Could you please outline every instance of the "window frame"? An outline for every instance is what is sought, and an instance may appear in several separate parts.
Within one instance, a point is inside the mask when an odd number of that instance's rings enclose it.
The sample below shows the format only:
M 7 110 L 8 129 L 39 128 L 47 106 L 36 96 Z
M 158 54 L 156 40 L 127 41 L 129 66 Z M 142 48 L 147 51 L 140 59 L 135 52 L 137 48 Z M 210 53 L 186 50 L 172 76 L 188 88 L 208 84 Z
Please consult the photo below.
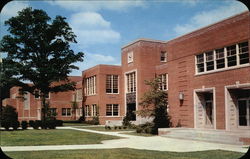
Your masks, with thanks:
M 216 49 L 213 50 L 214 56 L 214 69 L 210 70 L 207 70 L 207 62 L 206 55 L 205 55 L 208 51 L 198 54 L 195 55 L 195 75 L 201 75 L 210 73 L 217 72 L 234 69 L 244 67 L 250 66 L 249 44 L 249 42 L 247 41 L 243 41 L 235 44 L 233 44 Z M 240 58 L 241 53 L 239 52 L 241 51 L 240 46 L 244 44 L 245 42 L 244 49 L 245 49 L 244 54 L 247 54 L 248 52 L 248 55 L 246 55 L 245 62 L 243 63 L 241 63 Z M 220 50 L 218 49 L 224 49 L 224 54 L 223 52 L 224 57 L 218 58 L 217 59 L 217 55 L 216 50 Z M 228 59 L 233 57 L 235 57 L 236 65 L 234 65 L 230 66 L 229 63 Z M 218 61 L 218 60 L 222 60 L 225 62 L 223 62 L 225 66 L 220 68 L 217 67 Z M 200 67 L 198 66 L 202 63 L 204 67 L 203 71 L 199 71 Z M 204 61 L 199 61 L 199 56 L 204 58 Z M 230 48 L 232 47 L 235 46 L 235 51 L 234 49 L 230 49 L 230 52 L 229 49 Z M 202 67 L 201 68 L 202 70 Z
M 126 93 L 132 93 L 136 92 L 137 86 L 137 81 L 136 83 L 137 78 L 136 75 L 136 71 L 132 71 L 134 72 L 130 72 L 125 74 L 126 76 L 125 75 L 126 79 Z
M 119 75 L 109 74 L 107 74 L 106 77 L 106 94 L 119 94 Z M 108 77 L 110 77 L 110 88 L 111 86 L 110 91 L 111 92 L 107 92 L 108 89 L 107 86 Z M 114 88 L 115 84 L 114 86 L 115 77 L 117 77 L 117 92 L 113 91 L 116 90 Z
M 91 76 L 87 78 L 86 77 L 84 81 L 85 92 L 86 96 L 90 96 L 98 94 L 97 93 L 97 77 L 98 76 L 95 75 Z
M 71 117 L 72 116 L 71 109 L 72 108 L 62 108 L 61 116 L 66 117 Z M 65 114 L 64 116 L 64 111 L 62 110 L 65 110 Z
M 119 110 L 120 112 L 120 105 L 118 104 L 106 104 L 106 114 L 105 112 L 106 117 L 119 117 L 120 113 Z M 116 108 L 117 106 L 117 111 L 113 111 L 116 109 L 115 106 Z
M 160 61 L 163 62 L 167 62 L 167 52 L 165 51 L 161 51 L 160 56 Z M 163 55 L 163 56 L 162 57 L 162 55 Z M 163 59 L 162 60 L 162 58 L 163 58 Z

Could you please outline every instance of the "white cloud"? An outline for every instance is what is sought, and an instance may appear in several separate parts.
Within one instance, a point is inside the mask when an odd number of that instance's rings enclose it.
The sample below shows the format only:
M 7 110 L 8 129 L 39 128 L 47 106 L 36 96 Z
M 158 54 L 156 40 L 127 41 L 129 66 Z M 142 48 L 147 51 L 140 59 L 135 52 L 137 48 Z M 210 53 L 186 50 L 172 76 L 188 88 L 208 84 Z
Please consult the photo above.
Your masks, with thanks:
M 180 2 L 184 5 L 194 6 L 201 1 L 199 0 L 179 0 L 179 2 Z M 175 0 L 175 2 L 176 2 L 176 1 Z
M 120 33 L 116 31 L 112 30 L 110 22 L 105 20 L 101 15 L 95 12 L 80 12 L 82 13 L 77 13 L 72 15 L 69 21 L 71 28 L 72 26 L 73 31 L 77 36 L 77 40 L 79 44 L 82 47 L 86 47 L 90 45 L 96 44 L 113 43 L 114 43 L 120 40 Z
M 3 8 L 1 12 L 1 19 L 4 21 L 8 19 L 13 16 L 16 16 L 18 12 L 19 11 L 20 11 L 25 8 L 29 6 L 28 2 L 20 1 L 12 1 L 8 3 L 7 3 Z
M 117 11 L 122 11 L 128 9 L 126 8 L 135 7 L 145 7 L 145 5 L 144 1 L 140 0 L 130 1 L 132 0 L 116 0 L 106 1 L 102 0 L 98 1 L 69 1 L 55 0 L 53 1 L 47 1 L 48 3 L 52 5 L 56 5 L 61 7 L 65 9 L 76 11 L 98 11 L 102 9 L 112 10 Z
M 190 32 L 194 30 L 208 25 L 213 23 L 217 22 L 226 18 L 242 12 L 247 10 L 247 8 L 241 2 L 233 1 L 226 5 L 213 9 L 214 10 L 200 12 L 192 17 L 188 23 L 184 24 L 179 24 L 175 26 L 174 30 L 177 36 L 182 35 L 186 33 Z

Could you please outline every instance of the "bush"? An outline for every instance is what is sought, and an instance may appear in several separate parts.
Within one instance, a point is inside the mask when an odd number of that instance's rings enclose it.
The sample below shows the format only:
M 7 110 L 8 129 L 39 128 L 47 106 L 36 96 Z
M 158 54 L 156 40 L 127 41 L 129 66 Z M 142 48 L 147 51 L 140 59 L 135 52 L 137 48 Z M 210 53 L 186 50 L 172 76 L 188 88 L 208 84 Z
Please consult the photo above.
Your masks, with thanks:
M 63 123 L 81 123 L 81 121 L 79 120 L 64 120 Z
M 34 126 L 34 120 L 30 120 L 29 122 L 29 126 L 32 127 Z
M 9 121 L 4 120 L 1 122 L 1 126 L 5 128 L 5 130 L 9 130 L 9 129 L 11 126 L 11 122 Z
M 105 126 L 106 131 L 107 130 L 111 130 L 111 127 L 109 126 Z
M 94 116 L 92 120 L 85 121 L 84 123 L 92 125 L 99 125 L 99 118 L 100 117 L 96 116 L 95 117 Z
M 130 114 L 131 113 L 126 113 L 126 115 L 123 119 L 122 125 L 125 126 L 126 126 L 130 127 L 131 125 L 131 121 L 130 121 L 132 118 Z
M 9 130 L 10 127 L 13 127 L 14 131 L 15 129 L 16 131 L 20 124 L 18 121 L 18 115 L 15 108 L 13 106 L 7 105 L 8 106 L 2 107 L 1 125 L 1 126 L 5 128 L 7 130 Z
M 127 129 L 127 126 L 123 126 L 123 129 Z
M 120 127 L 119 125 L 119 129 L 122 129 L 121 125 Z
M 117 126 L 114 126 L 115 131 L 117 128 Z
M 33 127 L 32 125 L 33 129 L 39 129 L 39 126 L 40 128 L 42 124 L 40 120 L 35 120 L 37 121 L 34 121 L 33 125 L 32 123 Z
M 22 129 L 25 130 L 26 130 L 28 126 L 28 122 L 26 121 L 22 121 L 21 124 Z
M 11 123 L 11 127 L 12 126 L 14 130 L 17 130 L 20 125 L 20 122 L 19 121 L 15 121 Z
M 143 129 L 141 127 L 137 127 L 136 130 L 137 133 L 142 133 Z
M 55 120 L 56 124 L 56 126 L 63 126 L 63 121 L 61 120 Z
M 56 120 L 47 120 L 49 121 L 45 121 L 46 125 L 49 129 L 55 129 L 56 127 Z

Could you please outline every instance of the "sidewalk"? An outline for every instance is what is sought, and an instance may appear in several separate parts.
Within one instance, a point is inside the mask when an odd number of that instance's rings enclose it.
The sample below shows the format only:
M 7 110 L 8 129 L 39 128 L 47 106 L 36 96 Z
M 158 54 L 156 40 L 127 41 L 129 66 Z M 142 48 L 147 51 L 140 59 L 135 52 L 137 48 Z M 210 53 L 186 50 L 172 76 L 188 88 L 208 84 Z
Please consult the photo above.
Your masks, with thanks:
M 146 137 L 140 136 L 136 136 L 124 134 L 120 134 L 120 132 L 104 132 L 86 129 L 75 128 L 71 127 L 60 127 L 57 129 L 69 129 L 78 131 L 82 131 L 95 133 L 123 137 L 123 139 L 108 140 L 102 141 L 102 144 L 77 145 L 61 145 L 39 146 L 10 146 L 2 147 L 2 151 L 29 151 L 52 150 L 61 150 L 84 149 L 100 149 L 123 148 L 143 149 L 147 150 L 166 151 L 179 152 L 190 152 L 197 151 L 216 150 L 220 149 L 221 150 L 233 151 L 245 153 L 247 152 L 248 148 L 237 145 L 222 144 L 188 140 L 168 138 L 159 136 Z

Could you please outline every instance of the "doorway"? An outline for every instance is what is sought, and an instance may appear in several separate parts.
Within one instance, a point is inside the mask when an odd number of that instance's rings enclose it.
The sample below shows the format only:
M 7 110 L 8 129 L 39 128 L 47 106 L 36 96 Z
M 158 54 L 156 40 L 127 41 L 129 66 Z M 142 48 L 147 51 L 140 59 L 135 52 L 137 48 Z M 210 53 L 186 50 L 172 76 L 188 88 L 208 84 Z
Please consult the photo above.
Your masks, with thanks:
M 249 127 L 250 125 L 250 99 L 239 99 L 238 102 L 238 126 L 241 127 Z
M 136 103 L 129 103 L 131 104 L 127 104 L 127 114 L 131 120 L 132 121 L 136 121 L 136 112 L 135 114 L 136 108 Z

